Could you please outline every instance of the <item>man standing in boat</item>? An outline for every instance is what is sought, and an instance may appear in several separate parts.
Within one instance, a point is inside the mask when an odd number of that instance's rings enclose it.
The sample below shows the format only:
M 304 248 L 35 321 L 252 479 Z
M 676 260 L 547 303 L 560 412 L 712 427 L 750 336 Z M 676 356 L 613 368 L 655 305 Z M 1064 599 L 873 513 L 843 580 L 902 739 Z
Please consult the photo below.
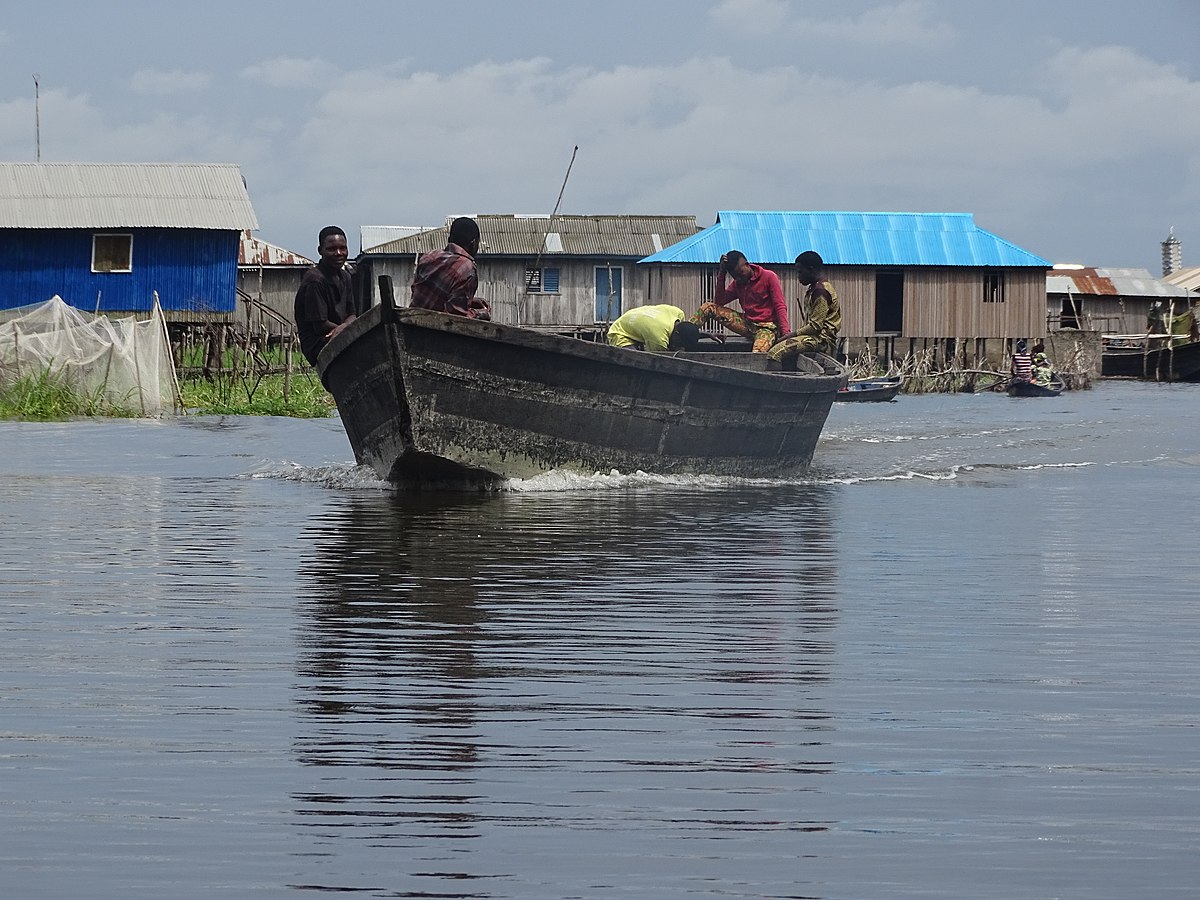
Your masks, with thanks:
M 734 333 L 750 338 L 753 343 L 753 352 L 765 353 L 779 337 L 789 331 L 786 303 L 778 276 L 773 272 L 760 266 L 749 263 L 739 250 L 731 250 L 720 258 L 713 300 L 702 304 L 690 321 L 699 326 L 715 320 Z M 726 304 L 738 300 L 742 313 L 729 309 Z M 731 279 L 726 286 L 726 275 Z
M 794 357 L 802 351 L 811 350 L 831 355 L 835 354 L 842 320 L 838 295 L 831 282 L 825 276 L 823 259 L 816 251 L 808 250 L 795 257 L 795 269 L 799 282 L 807 288 L 803 304 L 805 323 L 794 332 L 786 335 L 769 350 L 769 358 L 780 361 Z
M 350 272 L 346 268 L 348 250 L 345 232 L 339 226 L 328 226 L 320 230 L 318 241 L 319 263 L 304 274 L 294 302 L 294 316 L 302 353 L 310 364 L 315 365 L 318 354 L 328 341 L 357 317 Z
M 442 250 L 424 254 L 418 261 L 411 287 L 410 306 L 479 319 L 490 319 L 490 308 L 486 301 L 476 296 L 478 277 L 475 259 L 480 247 L 480 230 L 474 219 L 460 216 L 451 223 L 447 246 Z
M 624 313 L 610 324 L 607 335 L 607 341 L 610 346 L 656 351 L 671 350 L 696 350 L 700 339 L 700 332 L 695 324 L 686 320 L 684 311 L 677 307 L 665 304 L 634 307 Z

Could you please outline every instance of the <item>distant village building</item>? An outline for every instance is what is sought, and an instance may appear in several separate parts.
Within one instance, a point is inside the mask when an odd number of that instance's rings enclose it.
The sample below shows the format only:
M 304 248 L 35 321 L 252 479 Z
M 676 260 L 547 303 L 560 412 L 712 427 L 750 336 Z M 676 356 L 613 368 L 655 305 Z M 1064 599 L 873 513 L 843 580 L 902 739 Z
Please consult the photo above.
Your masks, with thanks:
M 0 163 L 0 309 L 40 303 L 57 294 L 71 305 L 90 311 L 127 313 L 151 310 L 156 292 L 167 318 L 186 321 L 229 318 L 236 309 L 239 247 L 242 231 L 259 227 L 238 165 L 214 164 Z
M 360 244 L 360 252 L 365 252 L 402 238 L 410 237 L 423 231 L 432 230 L 439 226 L 432 225 L 424 226 L 369 225 L 362 225 L 359 230 Z
M 486 214 L 474 216 L 481 229 L 481 250 L 478 256 L 479 295 L 490 302 L 496 322 L 563 329 L 588 327 L 611 321 L 627 308 L 665 301 L 649 290 L 649 271 L 636 265 L 639 260 L 698 232 L 695 216 L 592 215 L 536 216 Z M 420 254 L 444 247 L 448 239 L 448 225 L 421 232 L 366 250 L 359 258 L 359 271 L 378 303 L 378 275 L 391 275 L 398 305 L 407 306 L 415 263 Z
M 1148 316 L 1153 304 L 1158 302 L 1166 313 L 1181 314 L 1187 311 L 1194 297 L 1186 287 L 1155 278 L 1145 268 L 1099 268 L 1072 266 L 1053 268 L 1046 277 L 1047 317 L 1054 329 L 1094 331 L 1104 334 L 1144 334 L 1147 329 Z
M 238 261 L 237 321 L 277 333 L 294 331 L 294 299 L 304 273 L 315 264 L 313 260 L 254 237 L 248 229 L 241 233 Z
M 843 312 L 843 350 L 850 355 L 866 351 L 891 359 L 931 347 L 946 358 L 958 352 L 969 357 L 1000 356 L 1014 339 L 1044 336 L 1047 261 L 975 225 L 970 213 L 935 213 L 721 211 L 714 225 L 643 259 L 638 267 L 647 273 L 647 293 L 656 303 L 672 303 L 690 312 L 711 296 L 719 256 L 732 248 L 742 251 L 751 262 L 766 266 L 780 275 L 792 322 L 804 321 L 797 302 L 804 290 L 794 276 L 793 261 L 801 252 L 813 249 L 821 255 L 839 295 Z
M 1173 272 L 1162 279 L 1165 283 L 1182 287 L 1194 295 L 1200 292 L 1200 267 L 1182 267 Z

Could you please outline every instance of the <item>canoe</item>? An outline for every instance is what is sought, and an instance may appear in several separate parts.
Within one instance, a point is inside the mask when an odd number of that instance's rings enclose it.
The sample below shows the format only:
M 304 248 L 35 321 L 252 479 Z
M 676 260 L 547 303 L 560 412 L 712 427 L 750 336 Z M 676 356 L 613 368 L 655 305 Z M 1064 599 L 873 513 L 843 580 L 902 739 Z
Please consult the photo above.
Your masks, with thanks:
M 800 356 L 793 372 L 781 371 L 761 353 L 648 353 L 528 329 L 411 308 L 396 309 L 385 276 L 381 280 L 382 302 L 359 317 L 324 347 L 316 363 L 320 377 L 333 396 L 358 463 L 371 467 L 382 479 L 404 486 L 480 487 L 552 471 L 684 473 L 776 478 L 802 473 L 809 465 L 835 396 L 847 380 L 844 368 L 830 357 L 815 353 Z
M 1103 376 L 1114 377 L 1121 376 L 1160 381 L 1191 381 L 1200 380 L 1200 341 L 1186 341 L 1167 348 L 1167 337 L 1147 337 L 1143 335 L 1105 335 L 1102 339 L 1101 372 Z
M 1052 377 L 1050 385 L 1046 386 L 1024 381 L 1009 381 L 1006 391 L 1009 397 L 1048 397 L 1059 396 L 1065 388 L 1065 384 L 1056 372 Z
M 902 380 L 900 376 L 861 379 L 849 382 L 847 386 L 839 390 L 835 398 L 836 402 L 889 402 L 895 400 L 901 388 Z

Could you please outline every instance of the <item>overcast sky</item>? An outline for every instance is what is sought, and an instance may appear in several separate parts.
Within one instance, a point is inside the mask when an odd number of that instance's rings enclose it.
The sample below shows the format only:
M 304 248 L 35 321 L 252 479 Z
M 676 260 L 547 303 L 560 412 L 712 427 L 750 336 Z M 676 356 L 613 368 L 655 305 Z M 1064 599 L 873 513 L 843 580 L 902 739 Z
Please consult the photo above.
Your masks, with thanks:
M 42 161 L 231 162 L 241 165 L 265 240 L 312 255 L 320 226 L 340 223 L 356 251 L 360 224 L 435 225 L 460 213 L 547 213 L 554 207 L 574 146 L 579 148 L 559 212 L 574 214 L 695 214 L 703 227 L 722 209 L 970 212 L 981 227 L 1054 262 L 1161 269 L 1160 243 L 1173 225 L 1187 265 L 1200 265 L 1200 0 L 882 0 L 678 0 L 387 2 L 40 2 L 4 3 L 20 13 L 0 17 L 0 159 L 31 162 L 35 157 L 34 74 L 39 75 Z

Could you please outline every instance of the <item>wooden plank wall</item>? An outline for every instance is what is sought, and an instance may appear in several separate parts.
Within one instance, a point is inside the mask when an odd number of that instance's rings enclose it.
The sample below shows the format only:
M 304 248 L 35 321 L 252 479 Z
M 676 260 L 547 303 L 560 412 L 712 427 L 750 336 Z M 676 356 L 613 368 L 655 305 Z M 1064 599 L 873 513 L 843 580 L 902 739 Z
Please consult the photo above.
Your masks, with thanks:
M 903 334 L 905 339 L 959 339 L 1037 337 L 1046 334 L 1045 311 L 1046 307 L 1045 276 L 1043 270 L 1005 269 L 1005 303 L 983 303 L 983 269 L 904 269 L 904 301 Z M 874 336 L 876 268 L 831 266 L 827 273 L 838 294 L 843 312 L 842 337 L 857 341 Z M 680 266 L 653 266 L 648 285 L 652 303 L 670 303 L 692 313 L 701 302 L 711 298 L 711 274 L 716 267 Z M 801 321 L 798 302 L 805 290 L 790 267 L 769 267 L 779 275 L 793 324 Z

